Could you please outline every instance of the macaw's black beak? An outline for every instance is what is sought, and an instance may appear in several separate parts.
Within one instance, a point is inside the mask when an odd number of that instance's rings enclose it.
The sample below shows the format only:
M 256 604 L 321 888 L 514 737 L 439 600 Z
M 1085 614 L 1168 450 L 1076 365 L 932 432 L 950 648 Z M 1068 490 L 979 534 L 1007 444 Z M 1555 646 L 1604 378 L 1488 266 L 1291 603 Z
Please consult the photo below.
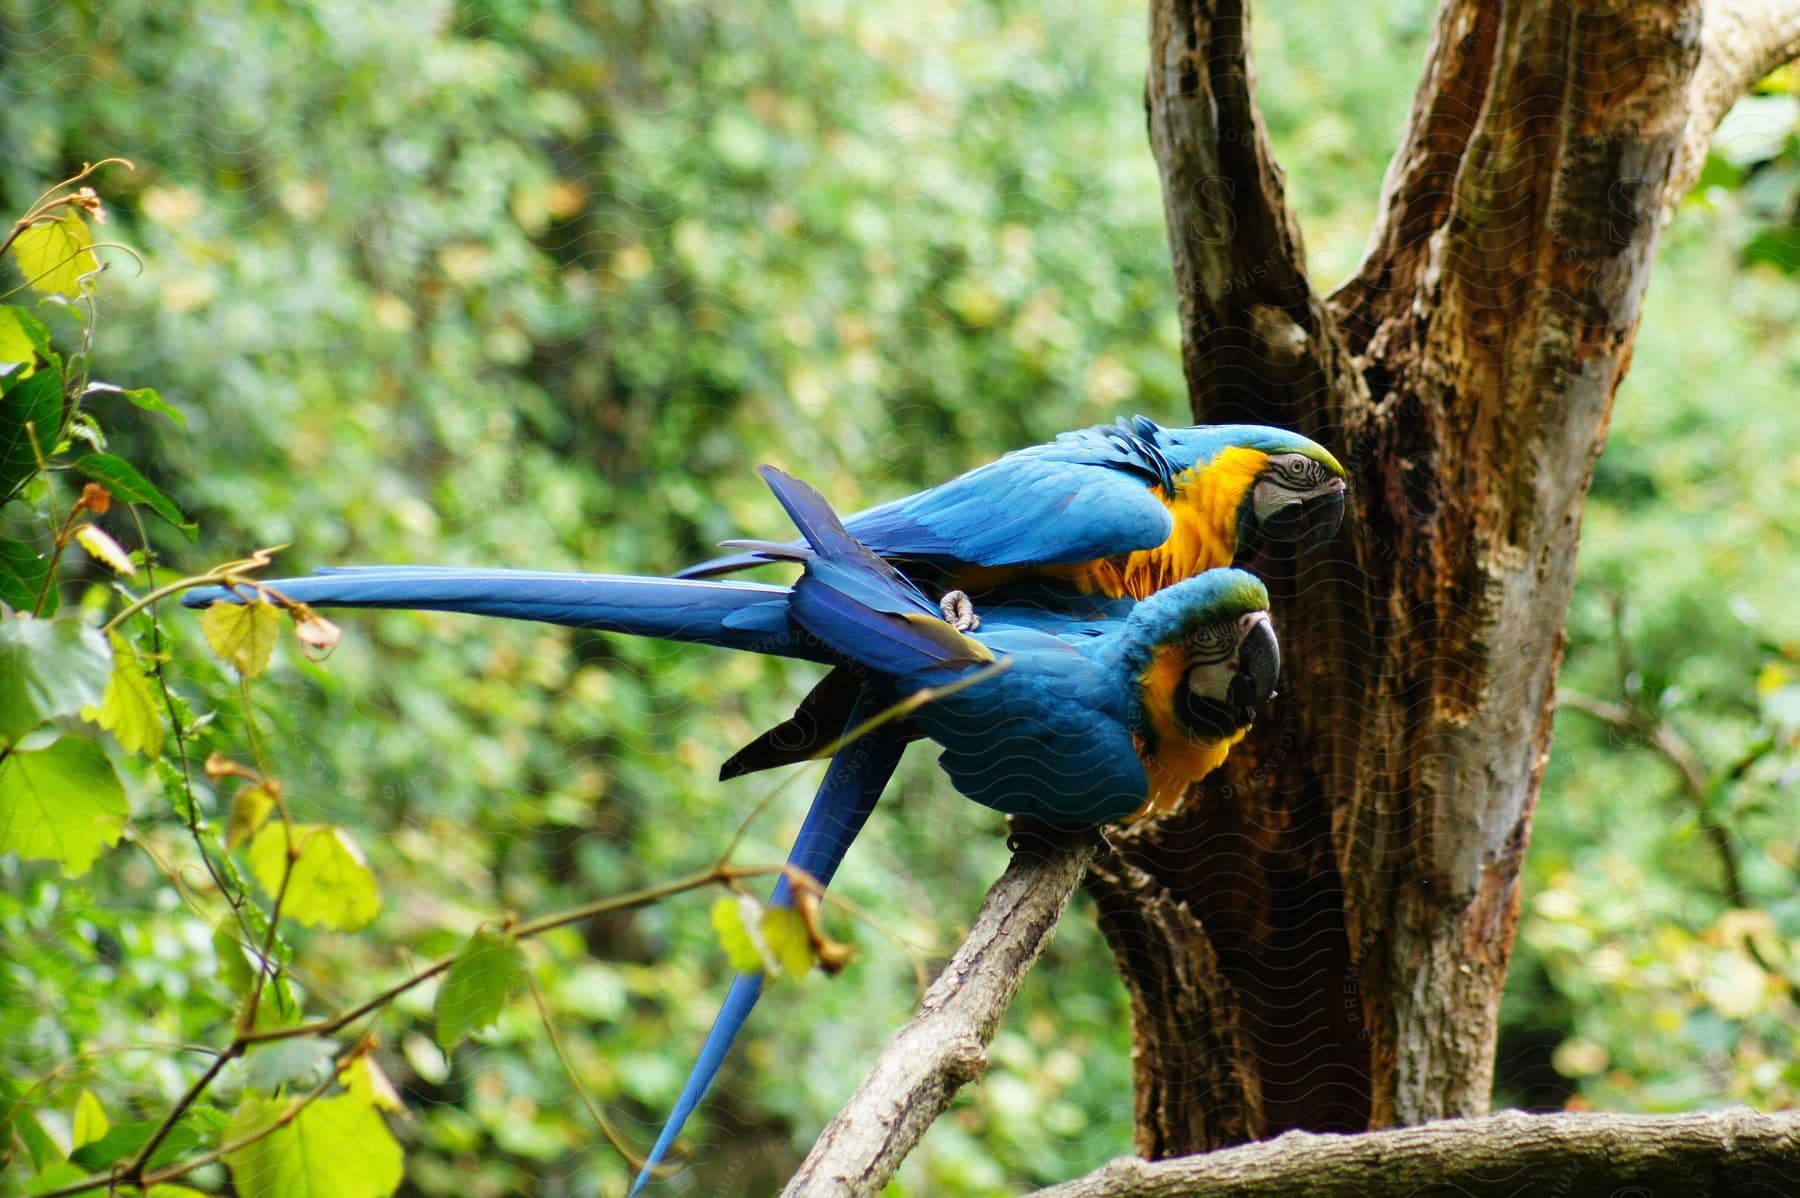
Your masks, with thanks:
M 1227 687 L 1227 702 L 1239 727 L 1248 726 L 1259 709 L 1274 695 L 1280 668 L 1279 648 L 1272 623 L 1267 612 L 1248 613 L 1240 622 L 1239 671 Z
M 1299 516 L 1301 526 L 1296 539 L 1297 552 L 1305 553 L 1329 543 L 1335 538 L 1342 521 L 1346 504 L 1346 485 L 1343 479 L 1331 479 L 1320 491 L 1301 502 Z
M 1328 543 L 1335 537 L 1344 513 L 1346 488 L 1344 480 L 1334 477 L 1306 495 L 1286 494 L 1280 506 L 1262 512 L 1255 528 L 1262 540 L 1292 544 L 1297 552 L 1304 553 Z

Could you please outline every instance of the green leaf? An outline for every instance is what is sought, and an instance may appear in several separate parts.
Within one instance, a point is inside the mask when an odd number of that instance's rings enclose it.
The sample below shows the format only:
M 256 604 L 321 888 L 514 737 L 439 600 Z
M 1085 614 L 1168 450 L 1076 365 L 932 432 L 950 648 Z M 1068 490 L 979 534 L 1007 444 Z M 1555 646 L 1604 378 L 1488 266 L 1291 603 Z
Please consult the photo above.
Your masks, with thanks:
M 286 1126 L 275 1126 L 290 1103 L 256 1097 L 246 1098 L 234 1114 L 225 1134 L 226 1142 L 236 1142 L 268 1129 L 274 1129 L 224 1157 L 239 1198 L 385 1198 L 397 1189 L 402 1179 L 402 1151 L 378 1112 L 359 1096 L 345 1094 L 305 1104 Z
M 0 1151 L 4 1151 L 18 1140 L 23 1142 L 35 1168 L 43 1170 L 63 1160 L 61 1150 L 39 1122 L 33 1110 L 25 1102 L 27 1093 L 20 1082 L 0 1070 Z
M 802 977 L 810 971 L 816 960 L 812 941 L 803 918 L 798 912 L 790 908 L 770 908 L 763 916 L 761 928 L 765 944 L 784 974 L 797 978 Z
M 121 396 L 138 408 L 163 414 L 167 416 L 181 427 L 186 428 L 187 423 L 185 413 L 166 402 L 153 388 L 126 389 L 107 383 L 91 383 L 86 390 L 83 396 L 106 395 Z
M 51 360 L 48 330 L 27 312 L 14 306 L 0 306 L 0 373 L 21 381 Z
M 90 1171 L 99 1172 L 135 1155 L 149 1139 L 159 1124 L 159 1119 L 140 1122 L 112 1128 L 103 1138 L 72 1153 L 70 1161 Z M 161 1166 L 201 1148 L 201 1137 L 190 1127 L 178 1123 L 152 1152 L 147 1164 Z
M 60 218 L 30 227 L 19 234 L 12 246 L 19 267 L 32 287 L 42 293 L 60 295 L 73 299 L 82 296 L 81 277 L 99 269 L 99 262 L 91 250 L 92 240 L 85 222 L 77 210 L 70 209 Z
M 161 753 L 164 736 L 161 712 L 156 696 L 132 648 L 116 633 L 110 639 L 113 652 L 113 666 L 100 707 L 84 707 L 79 714 L 113 734 L 120 746 L 128 752 L 154 757 Z
M 0 381 L 0 504 L 7 502 L 38 472 L 38 452 L 47 458 L 55 449 L 61 433 L 63 410 L 62 376 L 59 369 L 44 369 L 24 379 L 8 377 Z
M 264 785 L 250 784 L 243 787 L 234 795 L 227 822 L 226 847 L 233 850 L 247 842 L 275 811 L 277 805 L 274 795 Z
M 98 1140 L 82 1146 L 70 1154 L 70 1161 L 90 1171 L 102 1171 L 140 1151 L 160 1125 L 161 1119 L 136 1122 L 112 1127 Z M 191 1152 L 200 1146 L 200 1138 L 194 1129 L 179 1122 L 158 1145 L 147 1163 L 162 1164 Z
M 72 1118 L 72 1148 L 76 1149 L 99 1140 L 107 1134 L 111 1125 L 102 1105 L 91 1090 L 84 1088 L 78 1097 Z
M 117 842 L 129 816 L 129 805 L 113 767 L 97 744 L 77 737 L 64 737 L 43 750 L 13 750 L 0 760 L 0 852 L 14 852 L 27 859 L 55 860 L 71 877 L 84 874 L 103 848 Z
M 187 534 L 191 541 L 197 534 L 197 526 L 186 521 L 176 505 L 129 463 L 122 458 L 108 453 L 91 453 L 79 458 L 75 464 L 80 472 L 105 486 L 115 497 L 129 503 L 141 503 L 148 506 L 161 517 Z
M 344 830 L 334 825 L 293 824 L 292 839 L 296 854 L 283 898 L 282 914 L 302 924 L 352 932 L 371 923 L 382 907 L 377 882 Z M 281 893 L 282 879 L 288 863 L 288 825 L 271 821 L 256 836 L 247 855 L 250 871 L 268 895 Z
M 437 1043 L 447 1052 L 466 1035 L 486 1027 L 496 1019 L 507 998 L 524 980 L 523 952 L 510 934 L 485 928 L 473 934 L 437 992 L 434 1009 Z
M 337 1041 L 320 1037 L 296 1037 L 253 1049 L 247 1059 L 245 1082 L 251 1089 L 265 1091 L 296 1082 L 307 1088 L 318 1085 L 324 1078 L 323 1068 L 328 1067 L 339 1046 Z
M 255 677 L 267 667 L 280 630 L 280 612 L 274 605 L 260 599 L 246 604 L 220 602 L 210 605 L 200 618 L 202 633 L 215 654 L 234 665 L 245 677 Z
M 16 742 L 22 735 L 58 716 L 77 714 L 82 707 L 100 704 L 112 667 L 110 651 L 104 635 L 73 619 L 44 620 L 21 616 L 0 620 L 0 746 Z
M 43 1168 L 27 1185 L 23 1192 L 28 1196 L 44 1194 L 83 1180 L 89 1176 L 89 1171 L 64 1160 L 57 1160 Z
M 216 977 L 234 995 L 248 994 L 254 982 L 255 972 L 239 939 L 239 930 L 235 922 L 228 920 L 216 927 L 212 937 L 212 944 L 217 964 Z
M 740 972 L 753 973 L 765 971 L 765 961 L 749 929 L 749 922 L 745 916 L 746 904 L 751 908 L 751 918 L 755 918 L 756 904 L 743 896 L 725 895 L 716 900 L 711 909 L 711 922 L 733 968 Z
M 28 544 L 13 540 L 0 540 L 0 601 L 16 609 L 28 612 L 33 607 L 50 571 L 50 561 Z M 54 587 L 45 593 L 54 596 Z

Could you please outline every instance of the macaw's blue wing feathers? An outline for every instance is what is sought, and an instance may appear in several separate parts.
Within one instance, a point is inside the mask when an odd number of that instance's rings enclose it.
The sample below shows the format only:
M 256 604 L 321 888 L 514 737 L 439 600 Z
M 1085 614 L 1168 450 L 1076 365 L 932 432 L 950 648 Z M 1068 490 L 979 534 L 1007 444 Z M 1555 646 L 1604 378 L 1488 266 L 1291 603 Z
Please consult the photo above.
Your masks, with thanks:
M 837 661 L 821 643 L 795 632 L 787 617 L 790 589 L 762 584 L 490 569 L 403 566 L 342 568 L 305 578 L 270 580 L 266 585 L 292 600 L 322 607 L 429 610 L 503 617 L 704 644 L 817 661 Z M 183 603 L 194 608 L 216 602 L 242 602 L 255 588 L 208 587 L 184 594 Z
M 763 565 L 771 564 L 774 559 L 761 551 L 736 553 L 707 560 L 680 570 L 673 576 L 679 579 L 705 579 L 724 574 L 728 574 Z M 784 546 L 791 551 L 794 546 Z
M 1074 564 L 1156 546 L 1167 540 L 1175 525 L 1167 507 L 1136 474 L 1073 461 L 1054 444 L 1012 454 L 927 491 L 854 515 L 845 523 L 850 533 L 883 555 L 895 559 L 971 563 L 993 567 Z
M 907 738 L 891 725 L 877 729 L 841 750 L 833 759 L 789 855 L 788 863 L 811 874 L 822 885 L 829 883 L 851 842 L 862 828 L 898 762 Z M 712 1083 L 761 994 L 764 980 L 761 974 L 737 975 L 678 1099 L 629 1192 L 634 1196 L 640 1193 Z M 865 696 L 854 703 L 843 730 L 853 728 L 876 713 L 876 705 Z M 770 904 L 783 907 L 791 903 L 791 885 L 785 875 L 776 884 Z
M 746 774 L 818 758 L 843 733 L 842 715 L 856 700 L 864 684 L 863 671 L 841 667 L 829 671 L 802 700 L 792 716 L 768 729 L 735 753 L 721 765 L 719 776 L 722 782 Z
M 851 536 L 819 494 L 804 483 L 770 466 L 759 470 L 814 551 L 793 594 L 790 607 L 792 620 L 848 659 L 890 676 L 907 676 L 927 667 L 993 661 L 993 655 L 979 642 L 955 630 L 913 584 Z
M 961 794 L 993 809 L 1071 826 L 1089 826 L 1132 813 L 1143 804 L 1149 782 L 1128 728 L 1127 697 L 1119 692 L 1115 676 L 1079 645 L 1087 637 L 1070 639 L 1024 628 L 997 630 L 987 638 L 1012 668 L 939 698 L 916 711 L 911 721 L 944 748 L 938 762 Z

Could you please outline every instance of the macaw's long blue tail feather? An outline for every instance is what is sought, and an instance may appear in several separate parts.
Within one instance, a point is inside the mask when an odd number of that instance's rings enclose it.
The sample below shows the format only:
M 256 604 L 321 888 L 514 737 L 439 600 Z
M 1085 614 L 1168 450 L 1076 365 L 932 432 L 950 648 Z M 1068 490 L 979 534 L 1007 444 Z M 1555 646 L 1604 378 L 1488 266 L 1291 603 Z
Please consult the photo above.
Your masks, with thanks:
M 430 610 L 519 619 L 710 645 L 817 661 L 832 660 L 816 640 L 794 630 L 787 617 L 789 588 L 743 582 L 680 580 L 649 577 L 425 566 L 337 567 L 311 577 L 267 581 L 266 585 L 291 600 L 323 607 Z M 234 591 L 221 587 L 200 588 L 183 595 L 184 604 L 195 608 L 215 602 L 242 602 L 255 588 L 243 586 Z
M 907 739 L 894 725 L 885 725 L 841 749 L 833 759 L 790 852 L 787 862 L 828 885 L 852 841 L 862 828 L 896 766 Z M 629 1193 L 636 1197 L 649 1182 L 653 1168 L 661 1162 L 686 1121 L 707 1092 L 762 992 L 763 978 L 761 974 L 739 974 L 734 981 L 684 1087 Z M 877 712 L 865 695 L 857 700 L 844 727 L 848 730 Z M 770 904 L 783 907 L 791 903 L 791 885 L 784 874 L 774 888 Z

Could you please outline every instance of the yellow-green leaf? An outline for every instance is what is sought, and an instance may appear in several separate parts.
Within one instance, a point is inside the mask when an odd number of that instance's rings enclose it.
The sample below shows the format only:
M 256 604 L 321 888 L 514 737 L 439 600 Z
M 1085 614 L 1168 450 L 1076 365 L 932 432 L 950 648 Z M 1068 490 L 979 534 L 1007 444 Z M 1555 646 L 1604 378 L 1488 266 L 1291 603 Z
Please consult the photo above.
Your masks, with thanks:
M 19 233 L 12 247 L 19 266 L 31 286 L 40 292 L 78 299 L 82 294 L 81 277 L 99 269 L 99 262 L 91 250 L 92 240 L 85 222 L 77 211 L 71 209 L 58 219 L 35 225 Z
M 83 1088 L 77 1100 L 72 1119 L 71 1150 L 78 1149 L 85 1145 L 100 1140 L 111 1129 L 111 1124 L 98 1098 L 90 1090 Z
M 246 677 L 255 677 L 267 667 L 280 629 L 280 612 L 274 605 L 260 599 L 246 604 L 223 602 L 213 604 L 201 616 L 200 623 L 204 637 L 215 654 L 232 664 Z
M 125 550 L 104 530 L 91 523 L 84 523 L 75 531 L 75 539 L 90 556 L 104 564 L 117 574 L 127 577 L 135 577 L 136 569 Z
M 110 637 L 113 654 L 113 667 L 100 705 L 84 707 L 80 713 L 82 717 L 111 732 L 123 749 L 153 757 L 160 754 L 164 737 L 161 712 L 154 692 L 132 648 L 117 633 Z
M 247 841 L 272 815 L 276 807 L 275 796 L 265 787 L 257 783 L 243 786 L 234 796 L 229 813 L 226 835 L 227 848 L 235 849 Z
M 439 987 L 434 1006 L 437 1042 L 447 1052 L 466 1035 L 486 1027 L 496 1019 L 506 1000 L 524 979 L 524 956 L 512 935 L 484 928 L 472 936 Z
M 743 896 L 726 895 L 719 898 L 711 907 L 711 922 L 734 969 L 747 973 L 763 972 L 765 961 L 750 931 L 751 922 L 745 918 L 745 905 L 751 906 L 751 920 L 756 918 L 756 903 Z
M 307 1103 L 283 1126 L 276 1125 L 291 1103 L 257 1097 L 246 1097 L 234 1114 L 222 1138 L 230 1144 L 274 1128 L 224 1157 L 239 1198 L 385 1198 L 397 1189 L 402 1179 L 403 1152 L 377 1110 L 363 1098 L 349 1093 Z
M 13 376 L 20 380 L 29 377 L 48 353 L 48 334 L 42 325 L 21 309 L 10 306 L 0 306 L 0 376 Z
M 98 744 L 72 735 L 39 750 L 13 750 L 0 760 L 0 852 L 14 852 L 25 858 L 58 861 L 65 873 L 75 877 L 85 873 L 104 847 L 117 843 L 130 813 L 121 782 Z
M 355 1058 L 340 1071 L 339 1079 L 349 1093 L 361 1098 L 372 1106 L 392 1113 L 405 1115 L 405 1104 L 390 1079 L 372 1056 L 365 1054 Z
M 297 824 L 292 825 L 292 841 L 296 854 L 283 896 L 282 915 L 304 925 L 351 932 L 370 924 L 382 907 L 376 879 L 343 829 L 333 825 Z M 247 854 L 251 873 L 269 895 L 282 893 L 282 878 L 288 867 L 288 827 L 278 821 L 267 823 L 255 837 Z
M 763 916 L 761 928 L 764 942 L 783 973 L 798 979 L 810 971 L 816 959 L 811 938 L 803 918 L 798 912 L 790 908 L 771 908 Z

